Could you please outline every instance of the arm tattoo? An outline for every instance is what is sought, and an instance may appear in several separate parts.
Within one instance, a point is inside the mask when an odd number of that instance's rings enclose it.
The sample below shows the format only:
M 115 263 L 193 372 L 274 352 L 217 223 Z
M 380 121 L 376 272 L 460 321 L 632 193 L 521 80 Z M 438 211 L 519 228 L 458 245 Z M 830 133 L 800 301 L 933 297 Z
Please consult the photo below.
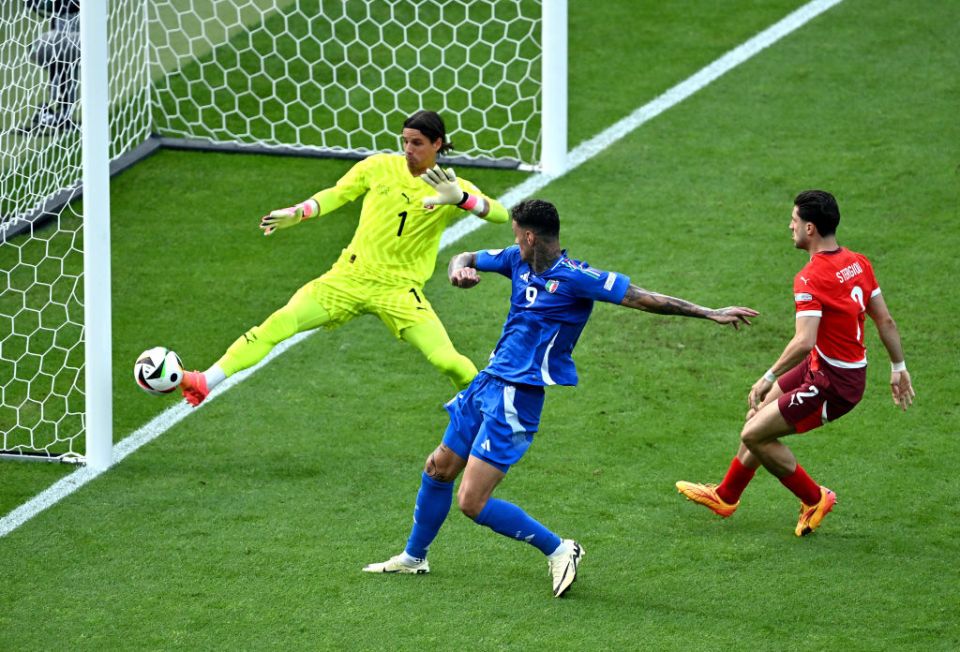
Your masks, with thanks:
M 668 315 L 676 315 L 705 318 L 713 311 L 685 300 L 649 291 L 631 284 L 625 295 L 621 305 L 653 313 Z

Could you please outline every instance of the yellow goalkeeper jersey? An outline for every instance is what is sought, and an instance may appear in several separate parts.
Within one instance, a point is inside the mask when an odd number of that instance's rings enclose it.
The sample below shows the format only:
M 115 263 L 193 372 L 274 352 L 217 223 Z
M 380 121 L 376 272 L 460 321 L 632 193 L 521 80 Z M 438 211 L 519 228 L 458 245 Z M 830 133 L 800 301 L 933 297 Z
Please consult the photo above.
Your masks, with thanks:
M 344 254 L 361 274 L 381 276 L 385 282 L 408 281 L 422 286 L 434 271 L 441 236 L 447 225 L 466 212 L 456 206 L 444 205 L 428 210 L 423 207 L 422 198 L 437 194 L 426 182 L 410 174 L 404 156 L 396 154 L 375 154 L 353 166 L 333 187 L 322 191 L 312 197 L 319 203 L 321 216 L 365 193 L 358 227 Z M 506 211 L 496 202 L 492 202 L 489 220 L 499 222 L 507 220 Z M 466 179 L 458 178 L 459 187 L 471 194 L 482 194 L 477 187 Z

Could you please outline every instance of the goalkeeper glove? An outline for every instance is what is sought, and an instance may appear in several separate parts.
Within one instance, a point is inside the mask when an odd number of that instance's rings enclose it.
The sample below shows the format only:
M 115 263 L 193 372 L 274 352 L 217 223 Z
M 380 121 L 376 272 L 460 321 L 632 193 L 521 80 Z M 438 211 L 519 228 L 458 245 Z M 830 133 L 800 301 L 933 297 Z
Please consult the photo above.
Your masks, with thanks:
M 437 192 L 435 196 L 426 197 L 422 200 L 424 207 L 431 208 L 437 205 L 460 205 L 470 196 L 459 188 L 454 170 L 450 168 L 444 170 L 438 165 L 422 173 L 421 178 Z
M 312 199 L 307 200 L 291 207 L 271 211 L 268 215 L 262 217 L 259 227 L 263 230 L 265 236 L 269 236 L 277 229 L 287 228 L 296 224 L 305 219 L 316 216 L 319 212 L 319 207 L 316 201 Z
M 424 198 L 423 203 L 424 207 L 430 209 L 437 205 L 456 205 L 462 209 L 479 216 L 485 215 L 488 209 L 487 201 L 481 196 L 471 195 L 461 189 L 457 183 L 457 178 L 452 168 L 444 170 L 437 165 L 423 173 L 421 177 L 425 182 L 436 190 L 437 195 Z

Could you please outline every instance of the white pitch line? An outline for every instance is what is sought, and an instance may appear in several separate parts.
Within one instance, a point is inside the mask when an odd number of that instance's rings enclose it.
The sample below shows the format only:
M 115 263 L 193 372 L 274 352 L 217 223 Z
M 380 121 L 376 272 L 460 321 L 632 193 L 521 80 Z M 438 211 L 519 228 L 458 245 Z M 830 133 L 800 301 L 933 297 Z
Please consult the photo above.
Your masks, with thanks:
M 838 0 L 813 0 L 729 52 L 592 138 L 583 142 L 569 153 L 566 169 L 558 175 L 535 174 L 522 183 L 508 191 L 500 201 L 506 206 L 511 206 L 541 190 L 550 183 L 588 161 L 636 129 L 705 87 L 723 75 L 842 1 Z M 441 249 L 453 244 L 487 223 L 482 220 L 472 216 L 449 227 L 442 236 L 440 245 Z
M 537 192 L 553 181 L 591 159 L 636 129 L 705 87 L 730 70 L 743 63 L 843 0 L 813 0 L 726 54 L 589 140 L 582 143 L 569 153 L 566 171 L 559 175 L 535 174 L 503 195 L 499 201 L 508 208 Z M 157 438 L 195 410 L 201 408 L 313 333 L 308 330 L 279 344 L 258 364 L 232 376 L 218 386 L 198 408 L 189 408 L 185 402 L 170 407 L 114 447 L 114 464 L 118 463 L 142 446 Z M 0 539 L 36 515 L 74 492 L 104 472 L 84 466 L 63 478 L 30 500 L 0 519 Z M 440 248 L 445 249 L 485 224 L 483 220 L 472 216 L 449 227 L 441 237 Z

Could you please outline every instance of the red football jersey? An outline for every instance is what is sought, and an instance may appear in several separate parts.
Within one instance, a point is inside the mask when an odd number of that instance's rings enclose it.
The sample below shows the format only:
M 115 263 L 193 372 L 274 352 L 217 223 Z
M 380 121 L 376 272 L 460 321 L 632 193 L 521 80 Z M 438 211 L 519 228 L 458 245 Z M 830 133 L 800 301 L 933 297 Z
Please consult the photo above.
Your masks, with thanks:
M 878 295 L 880 291 L 869 260 L 860 254 L 841 247 L 835 251 L 817 253 L 794 278 L 794 291 L 797 317 L 817 316 L 821 319 L 813 352 L 814 364 L 820 359 L 834 366 L 844 368 L 857 368 L 866 366 L 866 352 L 863 329 L 867 304 L 872 297 Z

